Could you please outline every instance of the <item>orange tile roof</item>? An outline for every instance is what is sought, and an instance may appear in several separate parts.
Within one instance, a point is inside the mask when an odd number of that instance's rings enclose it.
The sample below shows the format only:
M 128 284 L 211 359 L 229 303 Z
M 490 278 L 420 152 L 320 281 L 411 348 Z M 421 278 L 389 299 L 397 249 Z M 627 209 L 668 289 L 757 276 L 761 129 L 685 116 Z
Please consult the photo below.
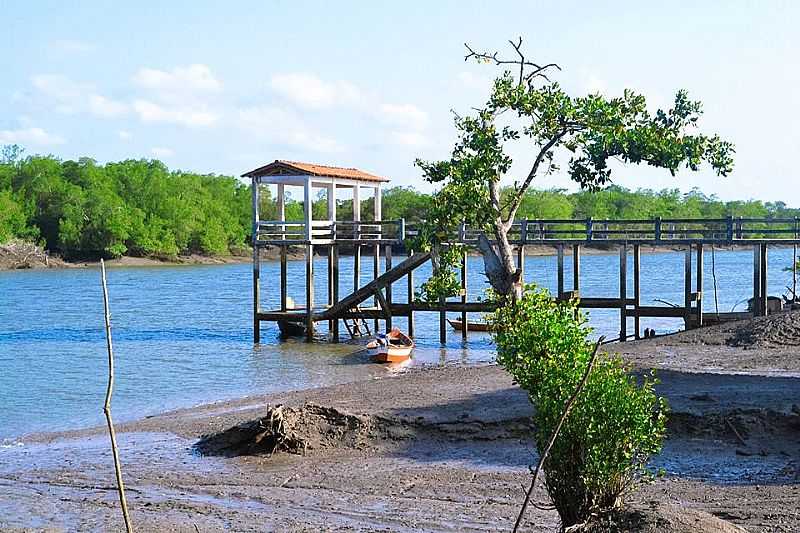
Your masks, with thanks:
M 360 170 L 353 168 L 338 167 L 311 163 L 281 160 L 276 160 L 273 162 L 243 174 L 242 177 L 257 177 L 275 175 L 304 175 L 321 176 L 343 178 L 376 182 L 389 182 L 389 179 L 364 172 Z

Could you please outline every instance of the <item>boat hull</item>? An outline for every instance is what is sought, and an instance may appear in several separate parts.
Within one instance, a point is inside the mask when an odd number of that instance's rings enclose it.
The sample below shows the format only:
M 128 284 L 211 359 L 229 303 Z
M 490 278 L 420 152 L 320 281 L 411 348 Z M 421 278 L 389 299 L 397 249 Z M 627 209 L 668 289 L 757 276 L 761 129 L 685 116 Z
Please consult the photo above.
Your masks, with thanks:
M 492 330 L 491 326 L 484 322 L 467 322 L 468 331 L 484 332 L 488 332 Z M 463 331 L 463 322 L 460 320 L 454 320 L 448 319 L 448 322 L 454 330 L 459 331 Z

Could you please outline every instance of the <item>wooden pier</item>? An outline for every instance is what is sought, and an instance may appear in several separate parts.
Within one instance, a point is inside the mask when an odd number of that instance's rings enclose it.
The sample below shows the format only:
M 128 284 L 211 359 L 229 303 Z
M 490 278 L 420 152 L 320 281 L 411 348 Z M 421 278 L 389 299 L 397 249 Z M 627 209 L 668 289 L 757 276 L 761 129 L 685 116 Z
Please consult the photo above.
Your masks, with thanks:
M 381 321 L 390 330 L 395 317 L 406 317 L 409 335 L 414 336 L 414 312 L 439 312 L 439 336 L 442 343 L 446 341 L 446 312 L 460 313 L 464 326 L 460 334 L 467 338 L 468 313 L 491 312 L 491 303 L 467 301 L 467 256 L 462 259 L 460 274 L 461 296 L 433 304 L 414 301 L 414 271 L 431 259 L 431 254 L 405 250 L 407 237 L 416 235 L 416 229 L 402 220 L 388 221 L 381 220 L 381 186 L 389 180 L 356 170 L 283 161 L 277 161 L 245 174 L 253 183 L 253 322 L 254 342 L 260 342 L 261 321 L 303 324 L 308 340 L 314 337 L 316 323 L 328 322 L 331 341 L 339 341 L 340 322 L 344 320 L 348 332 L 363 331 L 371 320 L 376 331 Z M 580 308 L 619 310 L 620 341 L 641 336 L 641 317 L 682 318 L 688 327 L 703 326 L 706 321 L 703 311 L 705 251 L 713 247 L 750 247 L 753 251 L 752 310 L 741 316 L 766 315 L 769 311 L 767 288 L 768 247 L 800 244 L 800 219 L 759 219 L 726 217 L 718 219 L 564 220 L 523 220 L 514 224 L 509 238 L 517 250 L 518 268 L 524 268 L 525 247 L 529 245 L 549 245 L 555 248 L 557 260 L 557 289 L 555 297 L 562 300 L 578 297 Z M 684 254 L 684 299 L 682 307 L 641 305 L 640 255 L 642 247 L 680 249 Z M 615 297 L 581 297 L 581 251 L 586 245 L 619 250 L 619 295 Z M 280 248 L 280 309 L 267 310 L 261 309 L 261 283 L 260 252 L 266 245 Z M 287 289 L 287 259 L 289 247 L 305 249 L 305 307 L 290 309 Z M 304 187 L 304 221 L 285 221 L 284 188 L 287 184 Z M 264 221 L 259 217 L 260 187 L 266 184 L 277 184 L 278 220 Z M 352 293 L 339 295 L 339 258 L 342 247 L 355 255 Z M 352 188 L 353 221 L 336 220 L 336 190 L 342 188 Z M 327 220 L 313 220 L 311 207 L 313 187 L 327 189 Z M 374 190 L 374 220 L 361 221 L 361 190 L 364 186 Z M 476 244 L 478 232 L 463 223 L 449 244 Z M 324 305 L 316 305 L 314 299 L 315 278 L 325 276 L 329 294 Z M 361 284 L 361 255 L 366 252 L 373 256 L 372 280 Z M 328 267 L 325 274 L 314 272 L 314 250 L 320 248 L 326 252 Z M 408 298 L 406 302 L 394 302 L 392 286 L 406 278 Z M 572 288 L 565 287 L 566 254 L 571 255 Z M 630 295 L 627 285 L 629 251 L 632 258 L 633 289 Z M 393 251 L 403 250 L 408 258 L 394 265 Z M 634 335 L 628 332 L 628 318 L 634 321 Z M 381 251 L 384 259 L 381 269 Z

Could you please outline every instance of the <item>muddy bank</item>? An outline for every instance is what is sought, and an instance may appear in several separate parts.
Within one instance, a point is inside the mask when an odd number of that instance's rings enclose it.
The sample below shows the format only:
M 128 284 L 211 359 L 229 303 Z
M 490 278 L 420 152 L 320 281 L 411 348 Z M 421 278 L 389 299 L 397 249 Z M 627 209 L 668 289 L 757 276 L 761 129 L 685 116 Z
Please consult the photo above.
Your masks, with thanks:
M 479 367 L 449 367 L 420 370 L 338 386 L 257 397 L 170 412 L 118 427 L 132 514 L 139 527 L 149 531 L 243 531 L 493 531 L 510 528 L 521 500 L 521 485 L 529 478 L 528 467 L 537 460 L 530 437 L 530 402 L 501 368 L 492 365 Z M 639 490 L 630 500 L 635 510 L 667 505 L 694 512 L 699 524 L 715 524 L 713 516 L 753 531 L 800 531 L 800 416 L 793 410 L 800 393 L 799 377 L 660 371 L 659 393 L 668 397 L 674 412 L 664 453 L 652 462 L 667 471 L 666 477 Z M 67 529 L 115 530 L 119 522 L 113 489 L 113 473 L 103 429 L 35 436 L 18 446 L 0 451 L 0 527 L 63 527 Z M 553 511 L 531 509 L 526 524 L 527 531 L 553 531 L 559 521 Z M 547 502 L 541 489 L 535 495 L 536 502 Z

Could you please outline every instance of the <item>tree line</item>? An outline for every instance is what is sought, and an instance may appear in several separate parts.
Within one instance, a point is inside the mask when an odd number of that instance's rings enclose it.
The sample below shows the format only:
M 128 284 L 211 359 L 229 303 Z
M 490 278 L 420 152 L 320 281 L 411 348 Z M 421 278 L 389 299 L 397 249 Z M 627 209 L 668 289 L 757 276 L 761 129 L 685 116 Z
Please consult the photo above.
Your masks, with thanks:
M 251 228 L 251 186 L 232 176 L 173 171 L 158 160 L 130 160 L 100 164 L 89 158 L 63 161 L 51 156 L 21 156 L 20 150 L 12 146 L 3 149 L 0 161 L 0 243 L 16 238 L 39 242 L 49 250 L 69 258 L 106 257 L 129 255 L 168 258 L 181 254 L 225 255 L 244 248 L 249 241 Z M 721 218 L 729 215 L 748 217 L 800 217 L 800 209 L 788 208 L 785 203 L 754 200 L 725 202 L 696 190 L 684 194 L 675 188 L 656 191 L 647 189 L 631 190 L 618 186 L 611 186 L 598 191 L 568 192 L 560 189 L 530 190 L 525 194 L 516 218 L 538 219 L 629 218 Z M 405 219 L 412 223 L 425 219 L 432 206 L 432 197 L 413 188 L 397 186 L 383 191 L 383 218 L 387 220 Z M 266 187 L 261 193 L 263 219 L 276 219 L 276 202 Z M 303 202 L 286 197 L 287 220 L 302 220 Z M 316 219 L 325 219 L 328 201 L 323 190 L 311 206 Z M 338 200 L 337 219 L 352 220 L 352 200 Z M 370 220 L 373 212 L 373 198 L 362 200 L 363 220 Z

